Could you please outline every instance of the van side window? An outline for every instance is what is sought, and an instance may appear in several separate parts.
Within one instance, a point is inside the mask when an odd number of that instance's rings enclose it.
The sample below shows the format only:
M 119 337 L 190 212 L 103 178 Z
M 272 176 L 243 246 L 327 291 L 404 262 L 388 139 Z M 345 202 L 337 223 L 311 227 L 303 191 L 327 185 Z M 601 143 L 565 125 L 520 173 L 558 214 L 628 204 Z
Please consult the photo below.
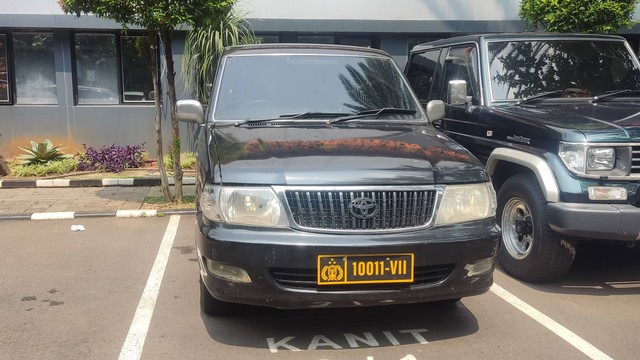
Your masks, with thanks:
M 477 48 L 474 46 L 466 46 L 464 47 L 456 47 L 450 49 L 445 62 L 444 81 L 445 89 L 450 80 L 464 80 L 467 84 L 467 95 L 473 97 L 473 104 L 479 104 L 480 96 L 480 92 L 477 79 L 478 77 L 478 63 Z M 444 91 L 442 96 L 446 96 L 446 91 Z
M 413 55 L 411 61 L 411 65 L 408 70 L 407 77 L 419 100 L 422 104 L 426 104 L 430 98 L 431 89 L 433 84 L 434 75 L 440 54 L 440 49 L 436 49 Z

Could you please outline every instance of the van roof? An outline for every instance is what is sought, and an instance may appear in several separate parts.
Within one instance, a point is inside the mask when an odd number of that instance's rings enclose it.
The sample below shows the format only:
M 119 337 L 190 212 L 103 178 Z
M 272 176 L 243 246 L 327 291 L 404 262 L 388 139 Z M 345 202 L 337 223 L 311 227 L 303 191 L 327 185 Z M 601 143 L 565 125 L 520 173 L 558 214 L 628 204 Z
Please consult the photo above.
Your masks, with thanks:
M 289 53 L 322 54 L 332 53 L 333 54 L 349 54 L 372 55 L 390 57 L 388 53 L 382 50 L 371 48 L 345 45 L 323 44 L 289 43 L 270 43 L 264 44 L 238 45 L 225 48 L 225 55 L 234 55 L 239 53 L 246 54 L 284 54 Z

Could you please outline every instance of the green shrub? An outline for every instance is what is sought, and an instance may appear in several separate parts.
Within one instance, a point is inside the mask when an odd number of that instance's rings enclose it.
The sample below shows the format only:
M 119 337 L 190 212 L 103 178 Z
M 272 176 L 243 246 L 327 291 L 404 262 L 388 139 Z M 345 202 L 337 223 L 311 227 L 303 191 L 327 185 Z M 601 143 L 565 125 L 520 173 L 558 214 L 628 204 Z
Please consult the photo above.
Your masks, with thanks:
M 61 152 L 60 146 L 53 146 L 52 142 L 48 139 L 41 143 L 31 141 L 31 148 L 29 149 L 20 147 L 18 148 L 27 153 L 19 155 L 16 158 L 21 161 L 21 164 L 44 164 L 52 161 L 70 158 L 72 155 L 67 155 Z
M 185 152 L 181 154 L 180 159 L 181 167 L 184 169 L 193 170 L 196 168 L 197 160 L 196 154 L 193 152 Z M 173 169 L 173 161 L 172 156 L 170 151 L 169 153 L 163 157 L 165 169 L 169 170 Z
M 64 158 L 64 159 L 52 161 L 40 164 L 20 164 L 10 163 L 9 166 L 12 175 L 19 177 L 29 177 L 51 175 L 64 174 L 76 171 L 78 163 L 76 159 L 72 158 Z

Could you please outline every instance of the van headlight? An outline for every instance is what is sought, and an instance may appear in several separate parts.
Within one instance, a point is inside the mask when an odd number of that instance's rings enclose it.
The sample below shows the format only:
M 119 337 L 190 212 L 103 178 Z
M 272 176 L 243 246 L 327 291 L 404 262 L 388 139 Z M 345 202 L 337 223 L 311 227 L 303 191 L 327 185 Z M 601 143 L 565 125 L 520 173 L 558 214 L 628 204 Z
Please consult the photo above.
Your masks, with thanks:
M 435 225 L 445 225 L 466 222 L 488 218 L 495 216 L 496 210 L 496 197 L 495 192 L 490 182 L 483 183 L 458 185 L 450 185 L 446 187 L 438 209 Z
M 288 224 L 285 211 L 275 192 L 271 188 L 265 187 L 229 187 L 206 184 L 201 192 L 199 200 L 200 207 L 203 213 L 209 220 L 234 224 L 253 226 L 278 227 L 286 227 Z

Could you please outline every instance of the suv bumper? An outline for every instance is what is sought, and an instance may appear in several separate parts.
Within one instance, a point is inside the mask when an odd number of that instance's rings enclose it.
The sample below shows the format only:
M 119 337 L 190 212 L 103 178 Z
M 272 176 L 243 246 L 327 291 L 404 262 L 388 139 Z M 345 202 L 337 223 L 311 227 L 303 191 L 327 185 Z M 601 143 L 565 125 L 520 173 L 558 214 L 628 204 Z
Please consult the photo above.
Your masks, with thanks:
M 608 240 L 633 241 L 640 241 L 640 208 L 626 204 L 591 204 L 569 203 L 548 203 L 548 216 L 550 225 L 553 230 L 561 234 L 585 238 Z
M 493 268 L 481 275 L 468 276 L 469 265 L 481 260 L 496 258 L 499 241 L 499 230 L 492 219 L 465 225 L 394 234 L 354 235 L 307 233 L 285 229 L 268 229 L 228 228 L 223 225 L 216 225 L 210 228 L 200 225 L 196 237 L 201 276 L 206 287 L 215 298 L 223 301 L 280 308 L 348 307 L 392 304 L 415 303 L 451 299 L 480 294 L 488 291 L 493 281 Z M 344 254 L 392 254 L 413 252 L 416 277 L 413 284 L 369 284 L 316 286 L 318 255 Z M 250 283 L 231 282 L 211 275 L 205 264 L 208 259 L 246 270 L 251 279 Z M 300 278 L 283 280 L 278 278 L 282 272 L 295 275 L 299 274 Z M 419 271 L 423 272 L 421 283 L 417 281 Z

